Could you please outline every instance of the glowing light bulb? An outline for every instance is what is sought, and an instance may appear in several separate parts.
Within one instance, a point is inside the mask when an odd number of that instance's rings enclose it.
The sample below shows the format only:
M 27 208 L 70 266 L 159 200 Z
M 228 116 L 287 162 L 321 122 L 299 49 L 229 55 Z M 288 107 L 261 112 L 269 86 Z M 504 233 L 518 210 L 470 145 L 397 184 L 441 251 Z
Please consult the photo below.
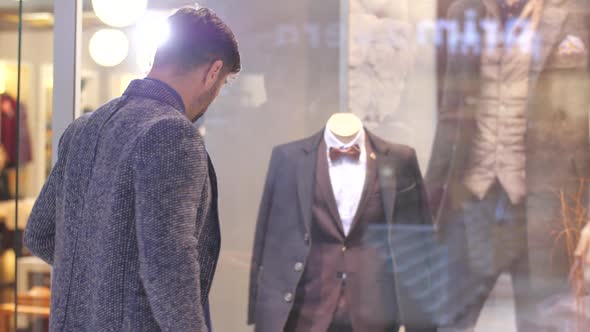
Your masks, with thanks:
M 91 37 L 89 45 L 89 51 L 92 58 L 99 65 L 106 67 L 112 67 L 118 65 L 127 57 L 129 50 L 129 41 L 126 35 L 121 31 L 113 29 L 104 29 L 98 31 Z
M 135 24 L 145 13 L 147 9 L 147 0 L 92 0 L 93 9 L 97 17 L 106 24 L 113 27 L 126 27 Z
M 137 64 L 142 72 L 144 73 L 148 72 L 151 68 L 157 48 L 166 42 L 170 35 L 170 28 L 167 21 L 168 12 L 149 12 L 136 24 L 135 39 L 137 43 Z

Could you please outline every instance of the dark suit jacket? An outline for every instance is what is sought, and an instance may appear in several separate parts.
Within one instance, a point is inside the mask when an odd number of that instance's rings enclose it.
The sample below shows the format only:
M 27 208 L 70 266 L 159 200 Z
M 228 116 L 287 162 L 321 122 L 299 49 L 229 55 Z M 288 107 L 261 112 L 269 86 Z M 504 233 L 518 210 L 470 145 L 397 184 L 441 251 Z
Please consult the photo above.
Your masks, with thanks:
M 312 203 L 319 144 L 323 137 L 323 131 L 310 138 L 276 147 L 273 151 L 257 223 L 251 268 L 248 323 L 256 323 L 256 331 L 269 332 L 282 331 L 292 308 L 292 302 L 303 272 L 293 267 L 300 262 L 307 262 L 311 244 L 310 227 L 312 216 Z M 432 218 L 427 204 L 425 190 L 414 150 L 405 146 L 388 143 L 367 132 L 376 156 L 378 179 L 384 206 L 387 226 L 395 223 L 432 224 Z M 384 271 L 382 276 L 372 276 L 381 280 L 393 280 L 391 268 L 391 255 L 384 255 L 383 260 L 374 264 L 382 264 L 382 268 L 376 270 Z M 372 235 L 375 241 L 389 245 L 390 228 L 385 227 L 383 231 Z M 364 286 L 368 292 L 377 287 L 373 284 Z M 379 301 L 380 295 L 372 292 L 375 301 Z M 379 313 L 381 304 L 375 304 L 374 310 Z M 398 316 L 396 311 L 382 315 Z M 366 300 L 370 302 L 368 295 Z
M 590 48 L 588 11 L 590 6 L 587 1 L 569 0 L 546 0 L 537 33 L 541 41 L 540 47 L 533 57 L 530 73 L 526 141 L 526 167 L 528 238 L 532 275 L 538 290 L 550 290 L 554 284 L 566 285 L 567 265 L 564 246 L 555 244 L 554 231 L 561 228 L 560 192 L 565 192 L 567 204 L 574 205 L 572 197 L 579 197 L 581 206 L 587 206 L 585 190 L 580 188 L 580 178 L 587 178 L 590 173 L 590 148 L 589 144 L 588 115 L 590 108 L 588 53 Z M 429 168 L 425 179 L 438 225 L 443 227 L 453 220 L 454 211 L 460 207 L 465 198 L 461 182 L 465 173 L 476 128 L 475 117 L 480 89 L 480 54 L 449 53 L 442 104 L 438 117 L 438 124 Z M 477 27 L 486 14 L 482 0 L 457 0 L 449 9 L 448 19 L 458 21 L 460 28 L 465 24 L 465 12 L 474 11 Z M 559 51 L 559 45 L 570 36 L 576 37 L 585 44 L 584 53 L 571 57 Z M 551 259 L 551 253 L 558 255 Z

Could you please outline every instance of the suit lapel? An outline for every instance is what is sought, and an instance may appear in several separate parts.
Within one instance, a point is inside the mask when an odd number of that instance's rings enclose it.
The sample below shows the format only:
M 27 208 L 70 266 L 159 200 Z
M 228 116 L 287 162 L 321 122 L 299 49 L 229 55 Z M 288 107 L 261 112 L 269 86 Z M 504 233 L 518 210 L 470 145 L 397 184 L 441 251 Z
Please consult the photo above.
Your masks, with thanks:
M 568 11 L 555 5 L 548 5 L 546 0 L 545 3 L 536 32 L 536 35 L 540 37 L 539 49 L 533 48 L 533 63 L 531 66 L 531 70 L 533 74 L 537 74 L 543 70 L 548 58 L 553 50 L 561 35 L 564 23 L 568 15 Z M 495 0 L 484 0 L 483 2 L 484 6 L 479 9 L 479 19 L 481 20 L 485 15 L 485 9 L 497 18 L 500 15 Z
M 312 204 L 314 184 L 316 176 L 316 170 L 318 154 L 318 146 L 322 137 L 323 131 L 306 140 L 304 143 L 302 150 L 302 156 L 298 162 L 297 171 L 297 190 L 300 210 L 303 217 L 303 222 L 307 232 L 310 232 L 310 227 L 312 212 Z
M 216 213 L 217 213 L 218 207 L 218 188 L 216 172 L 214 166 L 210 157 L 208 153 L 207 154 L 208 164 L 209 184 L 211 188 L 211 208 L 213 208 L 215 212 Z
M 383 205 L 387 223 L 393 223 L 393 214 L 395 206 L 397 178 L 396 177 L 395 160 L 389 155 L 389 151 L 387 147 L 388 144 L 372 134 L 367 130 L 367 135 L 371 144 L 375 154 L 376 173 L 377 180 L 380 188 L 383 201 Z
M 336 200 L 331 180 L 327 155 L 322 152 L 327 150 L 327 148 L 324 141 L 321 140 L 318 148 L 317 171 L 316 186 L 319 186 L 326 205 L 328 210 L 331 215 L 340 236 L 345 238 L 345 233 L 343 227 Z
M 568 11 L 558 5 L 549 5 L 546 0 L 536 32 L 539 39 L 535 41 L 535 47 L 532 48 L 533 56 L 529 74 L 530 80 L 529 84 L 532 90 L 535 85 L 541 72 L 543 71 L 550 56 L 556 45 L 560 40 L 562 33 L 564 24 L 568 16 Z M 464 70 L 462 73 L 464 82 L 480 82 L 481 56 L 470 53 L 466 55 L 456 55 L 460 65 Z M 464 112 L 460 117 L 467 118 L 472 118 L 474 107 L 468 107 L 476 104 L 480 93 L 480 84 L 470 84 L 464 87 L 465 91 L 464 101 L 467 106 L 468 112 Z M 486 15 L 486 9 L 493 12 L 495 7 L 494 0 L 484 0 L 477 8 L 473 8 L 478 12 L 478 27 Z M 455 18 L 460 21 L 461 25 L 465 24 L 465 18 L 463 14 Z
M 363 216 L 369 201 L 369 199 L 375 188 L 378 182 L 377 177 L 377 168 L 376 155 L 372 147 L 372 143 L 367 139 L 367 144 L 366 142 L 367 150 L 367 170 L 365 183 L 359 204 L 350 230 L 349 235 L 352 234 Z
M 537 56 L 533 56 L 533 63 L 531 66 L 531 85 L 535 84 L 540 74 L 544 69 L 550 55 L 559 41 L 562 34 L 563 26 L 568 15 L 568 11 L 562 8 L 553 6 L 546 6 L 543 10 L 539 25 L 537 29 L 537 33 L 540 39 L 540 46 L 537 52 Z
M 535 84 L 539 75 L 543 70 L 551 53 L 559 41 L 562 34 L 564 24 L 568 16 L 568 10 L 554 5 L 546 5 L 543 9 L 539 25 L 536 30 L 536 35 L 539 36 L 538 45 L 538 49 L 533 47 L 533 61 L 530 67 L 530 79 L 531 86 Z M 479 77 L 472 77 L 476 74 L 479 75 L 481 64 L 481 56 L 470 53 L 466 55 L 456 55 L 461 59 L 462 67 L 467 69 L 467 78 L 473 81 L 479 82 Z M 481 5 L 474 9 L 478 14 L 477 26 L 479 27 L 486 14 L 486 9 L 494 14 L 496 6 L 493 0 L 484 0 Z M 466 96 L 466 103 L 470 105 L 471 99 L 479 97 L 479 84 L 473 84 L 466 87 L 467 91 Z M 465 24 L 463 14 L 458 18 L 462 25 Z M 485 33 L 480 29 L 480 33 Z

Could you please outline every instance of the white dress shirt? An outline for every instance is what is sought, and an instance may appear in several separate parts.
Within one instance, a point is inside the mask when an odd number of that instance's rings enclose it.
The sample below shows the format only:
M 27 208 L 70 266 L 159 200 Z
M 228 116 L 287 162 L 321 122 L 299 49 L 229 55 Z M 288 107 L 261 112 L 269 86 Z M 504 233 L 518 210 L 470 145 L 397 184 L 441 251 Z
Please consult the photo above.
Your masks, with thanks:
M 330 179 L 340 218 L 345 235 L 348 235 L 359 206 L 366 180 L 367 153 L 365 143 L 365 133 L 362 129 L 351 142 L 346 144 L 342 143 L 330 130 L 326 129 L 324 135 L 324 139 L 327 147 L 326 156 L 328 160 L 329 172 Z M 347 158 L 342 158 L 332 163 L 329 153 L 330 148 L 348 148 L 358 143 L 360 150 L 360 157 L 358 161 Z

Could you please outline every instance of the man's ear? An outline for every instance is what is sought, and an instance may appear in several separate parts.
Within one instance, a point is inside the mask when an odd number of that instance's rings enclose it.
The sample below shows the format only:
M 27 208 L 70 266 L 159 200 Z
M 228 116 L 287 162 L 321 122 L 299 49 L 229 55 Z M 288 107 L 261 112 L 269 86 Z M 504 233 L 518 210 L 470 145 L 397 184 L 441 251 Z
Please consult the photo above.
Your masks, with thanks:
M 216 60 L 209 68 L 209 69 L 206 74 L 205 79 L 205 87 L 208 89 L 215 85 L 221 75 L 222 70 L 223 66 L 223 61 L 221 60 Z

